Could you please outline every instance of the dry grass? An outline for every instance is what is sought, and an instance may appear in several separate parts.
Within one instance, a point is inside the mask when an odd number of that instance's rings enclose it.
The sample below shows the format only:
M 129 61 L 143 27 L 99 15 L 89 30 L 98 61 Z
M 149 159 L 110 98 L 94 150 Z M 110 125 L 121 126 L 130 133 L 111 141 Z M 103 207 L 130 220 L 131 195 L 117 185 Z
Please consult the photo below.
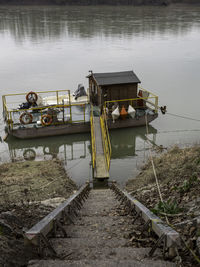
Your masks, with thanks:
M 0 165 L 0 204 L 4 205 L 7 204 L 13 203 L 17 204 L 24 201 L 32 202 L 35 201 L 39 201 L 50 198 L 59 197 L 63 197 L 67 198 L 69 195 L 76 187 L 75 183 L 69 178 L 61 162 L 57 160 L 52 160 L 48 161 L 29 161 L 23 162 L 7 163 Z
M 189 179 L 194 176 L 199 176 L 200 172 L 200 147 L 198 146 L 190 148 L 180 149 L 177 145 L 167 152 L 158 157 L 154 157 L 154 162 L 158 178 L 161 185 L 168 184 L 172 182 L 178 186 L 180 186 L 185 180 Z M 142 169 L 141 173 L 135 178 L 128 181 L 126 186 L 129 191 L 134 191 L 142 187 L 150 186 L 155 183 L 155 179 L 152 166 L 150 160 Z
M 200 199 L 199 195 L 200 189 L 200 146 L 195 146 L 190 148 L 180 149 L 179 147 L 175 146 L 166 153 L 154 158 L 154 162 L 157 174 L 164 203 L 161 202 L 159 196 L 157 187 L 155 183 L 155 179 L 151 162 L 148 162 L 143 168 L 140 174 L 134 179 L 128 181 L 126 187 L 129 192 L 137 199 L 154 212 L 158 213 L 158 216 L 165 220 L 164 214 L 166 214 L 171 225 L 173 225 L 175 230 L 179 231 L 190 249 L 200 257 L 199 253 L 199 249 L 197 246 L 197 238 L 200 236 L 199 225 L 191 222 L 200 217 Z M 179 251 L 183 261 L 183 266 L 197 266 L 197 262 L 188 250 L 183 247 L 183 250 Z M 181 227 L 181 222 L 183 223 Z

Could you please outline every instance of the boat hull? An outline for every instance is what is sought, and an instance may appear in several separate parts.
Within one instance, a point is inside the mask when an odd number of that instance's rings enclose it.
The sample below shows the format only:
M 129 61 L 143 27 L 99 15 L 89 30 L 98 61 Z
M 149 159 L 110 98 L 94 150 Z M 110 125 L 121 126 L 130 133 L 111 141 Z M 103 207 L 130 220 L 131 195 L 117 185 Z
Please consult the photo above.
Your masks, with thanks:
M 111 129 L 125 128 L 132 127 L 137 127 L 146 125 L 146 120 L 145 116 L 141 116 L 143 117 L 135 118 L 131 118 L 124 120 L 117 120 L 113 123 L 114 122 L 110 119 L 106 122 L 108 122 L 108 128 Z M 154 120 L 158 117 L 158 114 L 156 113 L 152 115 L 148 114 L 147 117 L 147 122 L 148 124 Z
M 90 122 L 85 122 L 87 123 L 77 123 L 71 124 L 71 123 L 63 125 L 53 125 L 45 127 L 35 128 L 26 128 L 10 130 L 9 134 L 17 138 L 24 139 L 53 136 L 80 133 L 85 133 L 90 132 Z M 108 121 L 108 126 L 109 130 L 114 129 L 132 127 L 137 127 L 146 125 L 146 121 L 145 116 L 140 117 L 132 119 L 132 118 L 124 120 L 120 119 L 114 122 L 110 119 Z M 149 115 L 148 113 L 147 118 L 148 125 L 151 121 L 152 121 L 158 117 L 158 114 Z
M 9 130 L 9 134 L 15 137 L 22 139 L 26 139 L 42 137 L 55 136 L 59 135 L 63 135 L 79 133 L 83 133 L 90 132 L 90 122 L 85 122 L 87 123 L 80 123 L 60 125 L 53 125 L 44 127 L 36 128 L 30 128 L 18 129 L 10 131 Z

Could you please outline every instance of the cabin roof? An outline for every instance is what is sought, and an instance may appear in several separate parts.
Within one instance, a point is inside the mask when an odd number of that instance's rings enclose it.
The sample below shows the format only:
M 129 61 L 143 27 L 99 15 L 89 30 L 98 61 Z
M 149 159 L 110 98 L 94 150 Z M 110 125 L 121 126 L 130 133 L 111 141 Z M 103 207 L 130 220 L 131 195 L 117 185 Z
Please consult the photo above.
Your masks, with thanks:
M 92 76 L 96 80 L 97 84 L 101 86 L 102 85 L 106 85 L 123 84 L 135 83 L 139 83 L 141 82 L 133 71 L 124 71 L 122 72 L 102 73 L 93 73 L 86 77 L 88 77 L 88 78 Z

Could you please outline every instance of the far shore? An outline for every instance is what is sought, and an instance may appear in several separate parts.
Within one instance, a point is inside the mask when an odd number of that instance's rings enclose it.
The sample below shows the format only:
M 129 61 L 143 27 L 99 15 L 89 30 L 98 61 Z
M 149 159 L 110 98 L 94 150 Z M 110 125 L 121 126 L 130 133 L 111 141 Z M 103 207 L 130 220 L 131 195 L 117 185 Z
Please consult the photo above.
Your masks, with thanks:
M 147 5 L 156 6 L 167 6 L 173 4 L 200 4 L 200 0 L 0 0 L 0 5 L 62 5 L 60 6 L 69 5 L 80 5 L 84 6 L 97 5 L 122 5 L 141 6 Z

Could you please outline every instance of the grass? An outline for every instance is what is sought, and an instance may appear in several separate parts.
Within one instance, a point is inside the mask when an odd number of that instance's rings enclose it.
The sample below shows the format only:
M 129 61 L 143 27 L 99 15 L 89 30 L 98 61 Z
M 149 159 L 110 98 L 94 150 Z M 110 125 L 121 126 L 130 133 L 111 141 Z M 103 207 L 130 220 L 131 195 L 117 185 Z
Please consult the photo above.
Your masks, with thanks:
M 183 211 L 183 209 L 179 207 L 177 201 L 175 200 L 173 200 L 169 198 L 167 201 L 159 201 L 153 209 L 151 209 L 152 212 L 157 215 L 164 214 L 162 213 L 169 214 L 177 214 Z
M 57 197 L 68 197 L 69 193 L 76 189 L 76 185 L 68 176 L 62 164 L 59 160 L 51 160 L 47 161 L 31 161 L 21 162 L 7 163 L 0 165 L 1 182 L 0 185 L 0 204 L 5 204 L 11 202 L 15 203 L 34 201 L 39 201 L 50 198 Z

